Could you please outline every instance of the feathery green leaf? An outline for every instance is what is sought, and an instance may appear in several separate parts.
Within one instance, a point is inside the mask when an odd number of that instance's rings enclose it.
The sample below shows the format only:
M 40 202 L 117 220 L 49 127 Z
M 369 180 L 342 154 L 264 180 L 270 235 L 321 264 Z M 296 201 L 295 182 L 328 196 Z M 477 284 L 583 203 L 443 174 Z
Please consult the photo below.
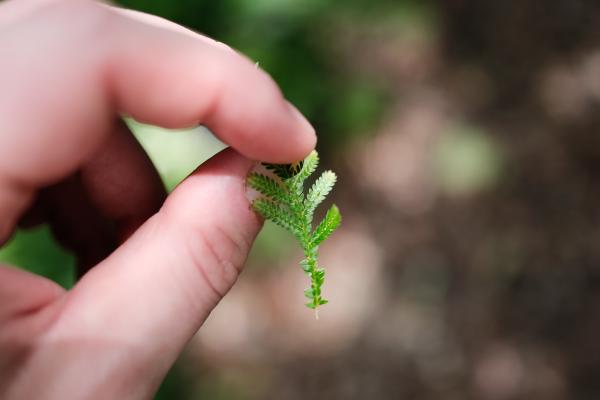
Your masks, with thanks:
M 265 218 L 286 229 L 296 236 L 302 247 L 305 257 L 300 263 L 301 268 L 310 277 L 311 285 L 304 292 L 305 297 L 310 300 L 305 306 L 315 310 L 318 317 L 318 307 L 329 302 L 321 296 L 321 289 L 325 279 L 325 270 L 319 267 L 317 259 L 319 245 L 340 225 L 341 217 L 339 211 L 335 205 L 330 208 L 324 219 L 314 231 L 312 231 L 313 218 L 315 209 L 325 198 L 336 182 L 336 175 L 330 171 L 325 171 L 315 182 L 305 196 L 304 191 L 304 183 L 307 178 L 314 173 L 318 165 L 319 160 L 317 152 L 313 151 L 305 160 L 292 164 L 264 164 L 266 168 L 272 171 L 279 179 L 256 173 L 252 173 L 248 178 L 248 185 L 266 197 L 254 200 L 253 205 L 255 210 Z
M 329 194 L 336 182 L 337 178 L 336 174 L 328 170 L 323 173 L 313 184 L 308 193 L 304 202 L 306 213 L 306 217 L 309 222 L 312 221 L 315 209 L 325 198 Z
M 312 246 L 317 246 L 325 240 L 338 228 L 341 223 L 341 215 L 336 205 L 332 205 L 324 218 L 314 231 L 312 235 L 311 242 Z
M 271 200 L 261 198 L 254 200 L 253 207 L 266 219 L 270 220 L 281 227 L 295 234 L 299 231 L 299 229 L 294 218 L 285 208 Z
M 248 185 L 262 194 L 274 200 L 282 202 L 287 199 L 287 195 L 286 191 L 282 185 L 274 179 L 268 176 L 257 173 L 251 173 L 247 179 Z
M 302 167 L 294 177 L 297 184 L 302 185 L 307 178 L 314 173 L 319 163 L 319 157 L 317 152 L 313 150 L 305 159 L 303 163 Z

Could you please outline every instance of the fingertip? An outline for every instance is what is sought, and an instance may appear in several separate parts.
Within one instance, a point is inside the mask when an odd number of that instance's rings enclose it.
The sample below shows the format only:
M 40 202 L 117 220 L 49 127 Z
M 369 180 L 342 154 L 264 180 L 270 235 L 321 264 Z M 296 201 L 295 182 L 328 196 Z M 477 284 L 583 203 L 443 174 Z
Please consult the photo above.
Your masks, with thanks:
M 315 146 L 317 140 L 315 130 L 297 108 L 284 98 L 283 94 L 275 81 L 265 71 L 258 69 L 246 57 L 238 55 L 230 56 L 232 60 L 225 68 L 230 69 L 226 76 L 246 76 L 241 85 L 235 80 L 229 80 L 222 83 L 220 95 L 212 108 L 213 112 L 205 116 L 204 124 L 226 143 L 230 145 L 243 155 L 254 160 L 275 163 L 289 163 L 303 159 Z M 241 62 L 233 62 L 233 58 L 241 59 Z
M 246 197 L 246 177 L 255 166 L 256 162 L 242 155 L 230 147 L 220 152 L 202 164 L 179 185 L 167 199 L 161 211 L 169 219 L 177 220 L 194 221 L 205 223 L 207 219 L 211 219 L 219 214 L 221 209 L 227 209 L 226 215 L 221 218 L 231 220 L 233 225 L 248 232 L 253 232 L 259 229 L 260 222 L 256 217 L 255 213 L 250 211 L 250 205 Z M 214 209 L 207 214 L 207 209 L 201 205 L 211 204 Z
M 297 148 L 298 156 L 293 158 L 292 160 L 284 160 L 288 162 L 303 159 L 316 147 L 317 138 L 315 129 L 305 116 L 291 103 L 287 102 L 289 110 L 296 122 L 296 130 L 297 134 L 300 138 Z

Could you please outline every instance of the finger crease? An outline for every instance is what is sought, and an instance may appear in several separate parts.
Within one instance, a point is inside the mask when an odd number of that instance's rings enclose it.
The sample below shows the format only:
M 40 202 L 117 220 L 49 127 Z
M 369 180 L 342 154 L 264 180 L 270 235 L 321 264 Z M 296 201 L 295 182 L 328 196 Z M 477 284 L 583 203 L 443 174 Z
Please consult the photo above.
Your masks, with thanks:
M 219 298 L 223 297 L 226 294 L 221 292 L 223 291 L 218 290 L 212 279 L 211 279 L 207 270 L 206 269 L 206 260 L 201 260 L 199 257 L 200 252 L 195 249 L 195 246 L 191 245 L 190 250 L 191 254 L 193 263 L 199 271 L 202 277 L 213 294 Z M 209 254 L 217 265 L 222 268 L 223 266 L 221 258 L 218 255 L 214 248 L 210 243 L 206 236 L 203 232 L 199 232 L 200 239 L 205 246 Z

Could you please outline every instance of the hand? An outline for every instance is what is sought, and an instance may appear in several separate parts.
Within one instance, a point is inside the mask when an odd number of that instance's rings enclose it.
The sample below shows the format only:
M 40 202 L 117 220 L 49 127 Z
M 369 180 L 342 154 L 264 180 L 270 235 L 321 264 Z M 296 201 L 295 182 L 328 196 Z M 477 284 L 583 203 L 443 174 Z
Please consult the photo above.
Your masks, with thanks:
M 250 246 L 262 224 L 245 199 L 245 177 L 254 164 L 249 159 L 283 163 L 303 158 L 315 145 L 314 131 L 299 113 L 285 101 L 273 81 L 250 62 L 223 45 L 155 17 L 80 0 L 22 0 L 0 3 L 0 243 L 5 242 L 18 224 L 49 223 L 59 240 L 77 253 L 80 267 L 91 270 L 68 293 L 50 281 L 8 266 L 0 266 L 0 399 L 134 399 L 151 397 L 179 353 L 238 276 Z M 122 113 L 148 123 L 174 128 L 203 123 L 232 147 L 201 166 L 164 201 L 163 188 L 151 164 L 119 117 Z

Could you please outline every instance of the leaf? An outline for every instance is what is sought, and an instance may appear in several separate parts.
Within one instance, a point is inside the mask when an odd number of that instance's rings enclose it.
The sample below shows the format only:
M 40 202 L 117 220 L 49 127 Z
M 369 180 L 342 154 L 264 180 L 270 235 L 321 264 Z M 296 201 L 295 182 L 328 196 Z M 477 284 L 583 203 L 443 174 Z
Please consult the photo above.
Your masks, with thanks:
M 318 165 L 319 160 L 317 152 L 313 150 L 301 164 L 301 169 L 288 178 L 283 180 L 289 192 L 295 194 L 294 200 L 298 200 L 291 203 L 292 207 L 296 206 L 296 211 L 302 214 L 305 214 L 303 201 L 304 195 L 304 182 L 308 177 L 314 173 Z
M 312 220 L 317 207 L 331 191 L 337 180 L 336 175 L 331 171 L 326 171 L 317 179 L 305 195 L 304 181 L 314 173 L 319 162 L 317 151 L 312 151 L 305 160 L 291 164 L 264 164 L 266 168 L 273 172 L 277 176 L 272 176 L 254 173 L 248 177 L 248 185 L 265 196 L 252 202 L 254 209 L 265 218 L 286 229 L 296 236 L 304 252 L 305 258 L 300 263 L 301 268 L 310 277 L 311 286 L 304 290 L 304 296 L 310 300 L 305 306 L 315 310 L 321 305 L 329 302 L 321 297 L 321 288 L 325 279 L 325 270 L 318 265 L 318 246 L 341 224 L 341 216 L 338 209 L 335 205 L 329 209 L 324 220 L 312 231 Z
M 339 226 L 341 223 L 341 215 L 336 205 L 332 205 L 324 218 L 314 231 L 312 235 L 311 242 L 312 246 L 317 246 L 330 236 Z
M 322 268 L 316 270 L 313 278 L 317 284 L 317 287 L 319 287 L 324 283 L 325 270 Z
M 314 212 L 317 207 L 331 191 L 336 182 L 337 178 L 336 174 L 328 170 L 323 173 L 315 182 L 309 191 L 304 202 L 306 213 L 307 222 L 311 223 Z
M 305 159 L 303 163 L 302 167 L 298 172 L 293 178 L 296 183 L 301 186 L 304 181 L 311 175 L 314 173 L 319 163 L 319 157 L 317 152 L 313 150 Z
M 306 272 L 308 273 L 311 271 L 311 267 L 308 260 L 307 259 L 303 259 L 300 263 L 301 268 Z
M 280 202 L 286 202 L 288 197 L 286 192 L 279 182 L 268 176 L 256 173 L 251 173 L 247 179 L 248 185 L 259 192 L 264 195 Z
M 271 200 L 261 198 L 253 201 L 253 207 L 260 215 L 298 236 L 300 230 L 294 218 L 285 208 Z

